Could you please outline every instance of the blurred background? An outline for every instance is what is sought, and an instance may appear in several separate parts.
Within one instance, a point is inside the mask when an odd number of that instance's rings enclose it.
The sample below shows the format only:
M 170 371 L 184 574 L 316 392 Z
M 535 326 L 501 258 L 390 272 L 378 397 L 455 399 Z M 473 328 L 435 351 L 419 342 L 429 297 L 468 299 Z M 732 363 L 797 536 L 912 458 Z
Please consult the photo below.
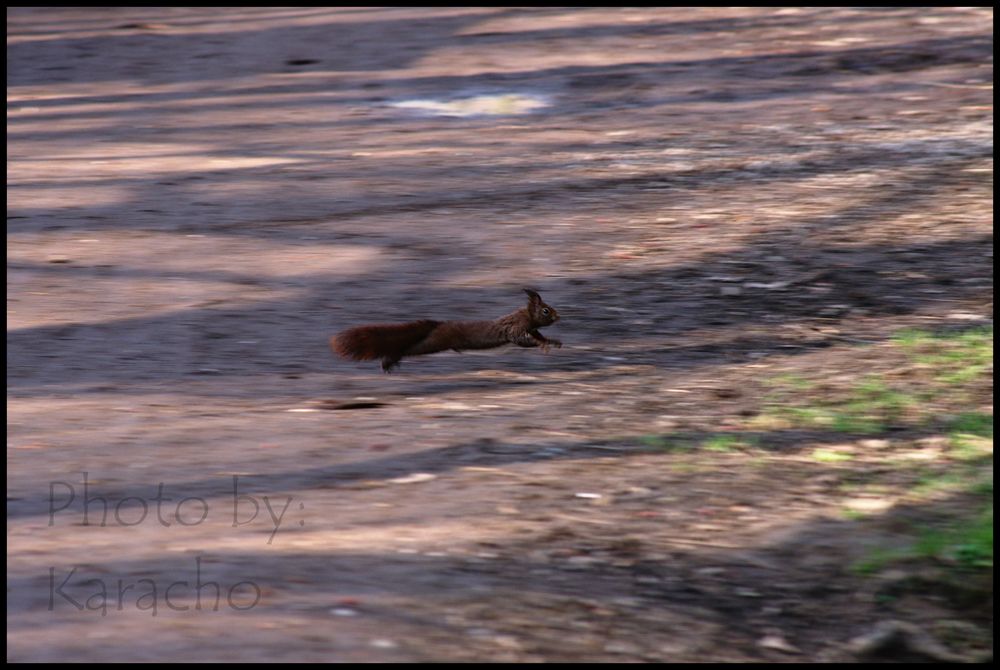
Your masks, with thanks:
M 979 660 L 992 658 L 993 8 L 253 8 L 9 8 L 7 18 L 8 661 L 744 661 Z M 548 353 L 515 348 L 407 359 L 396 374 L 333 357 L 326 344 L 333 332 L 365 323 L 494 318 L 522 306 L 522 286 L 535 287 L 563 318 L 548 331 L 565 345 Z

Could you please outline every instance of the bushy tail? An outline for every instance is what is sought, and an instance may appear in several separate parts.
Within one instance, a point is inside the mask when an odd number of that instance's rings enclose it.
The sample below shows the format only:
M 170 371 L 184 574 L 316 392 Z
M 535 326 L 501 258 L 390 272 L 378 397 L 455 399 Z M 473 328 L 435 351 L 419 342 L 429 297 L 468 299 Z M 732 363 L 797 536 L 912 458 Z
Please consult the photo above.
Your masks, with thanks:
M 397 360 L 405 355 L 407 351 L 422 341 L 441 323 L 433 320 L 422 320 L 403 324 L 361 326 L 344 331 L 332 337 L 330 343 L 332 350 L 343 357 L 356 360 L 388 359 Z

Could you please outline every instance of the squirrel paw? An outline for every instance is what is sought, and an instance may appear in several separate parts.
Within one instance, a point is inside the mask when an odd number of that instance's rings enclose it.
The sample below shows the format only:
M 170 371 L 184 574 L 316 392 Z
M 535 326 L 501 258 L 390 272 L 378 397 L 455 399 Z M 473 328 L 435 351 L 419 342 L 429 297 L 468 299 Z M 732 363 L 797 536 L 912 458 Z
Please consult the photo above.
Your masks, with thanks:
M 561 341 L 550 338 L 540 343 L 539 346 L 543 353 L 548 353 L 550 347 L 561 348 L 562 346 Z

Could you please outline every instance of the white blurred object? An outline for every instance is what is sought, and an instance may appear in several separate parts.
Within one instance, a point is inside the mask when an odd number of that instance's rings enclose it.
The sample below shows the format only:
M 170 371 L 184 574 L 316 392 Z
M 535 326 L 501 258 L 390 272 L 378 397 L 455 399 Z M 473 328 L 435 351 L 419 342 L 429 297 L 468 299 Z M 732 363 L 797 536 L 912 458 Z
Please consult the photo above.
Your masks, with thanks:
M 549 101 L 542 96 L 530 94 L 507 93 L 503 94 L 480 95 L 450 100 L 414 99 L 390 103 L 394 107 L 413 110 L 440 116 L 465 117 L 483 115 L 516 115 L 529 113 L 549 105 Z

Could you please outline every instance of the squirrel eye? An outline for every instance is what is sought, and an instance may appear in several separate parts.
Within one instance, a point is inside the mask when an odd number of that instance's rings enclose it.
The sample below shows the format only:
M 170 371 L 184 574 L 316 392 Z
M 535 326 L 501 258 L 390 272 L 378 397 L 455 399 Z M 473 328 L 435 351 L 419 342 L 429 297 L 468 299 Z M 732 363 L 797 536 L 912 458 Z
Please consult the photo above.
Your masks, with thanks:
M 550 311 L 548 308 L 543 308 L 542 311 L 543 315 L 549 315 Z

